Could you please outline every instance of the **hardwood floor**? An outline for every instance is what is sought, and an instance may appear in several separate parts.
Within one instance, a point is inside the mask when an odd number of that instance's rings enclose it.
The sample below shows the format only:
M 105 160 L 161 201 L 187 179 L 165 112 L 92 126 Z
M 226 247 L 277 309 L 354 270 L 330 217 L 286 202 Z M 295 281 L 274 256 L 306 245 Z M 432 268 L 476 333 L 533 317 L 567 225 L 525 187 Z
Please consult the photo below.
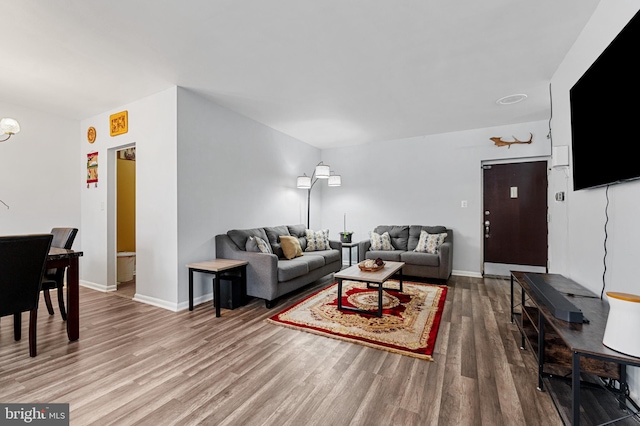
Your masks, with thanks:
M 28 316 L 23 316 L 23 340 L 13 341 L 13 319 L 7 316 L 0 321 L 0 402 L 70 403 L 71 425 L 399 425 L 559 425 L 563 424 L 547 392 L 536 391 L 536 365 L 530 353 L 519 349 L 517 329 L 510 322 L 508 280 L 452 277 L 434 355 L 434 363 L 269 324 L 263 321 L 294 301 L 332 282 L 329 277 L 266 310 L 263 301 L 253 300 L 246 307 L 223 311 L 218 319 L 210 303 L 197 306 L 193 311 L 173 312 L 81 287 L 80 340 L 69 344 L 60 315 L 49 316 L 41 300 L 38 323 L 38 357 L 28 357 Z
M 118 296 L 123 297 L 130 299 L 134 299 L 136 289 L 136 285 L 135 276 L 131 281 L 123 282 L 118 283 L 117 289 L 113 294 Z

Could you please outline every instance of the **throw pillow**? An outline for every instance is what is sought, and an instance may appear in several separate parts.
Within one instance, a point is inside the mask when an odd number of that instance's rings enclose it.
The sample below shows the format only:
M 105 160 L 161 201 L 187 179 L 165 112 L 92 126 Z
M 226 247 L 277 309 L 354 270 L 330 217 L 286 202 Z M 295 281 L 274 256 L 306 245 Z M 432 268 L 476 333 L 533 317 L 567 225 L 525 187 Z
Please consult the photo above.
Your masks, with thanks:
M 317 231 L 307 229 L 306 232 L 307 246 L 306 251 L 312 251 L 327 250 L 331 249 L 329 239 L 329 231 L 328 229 Z
M 378 250 L 385 251 L 396 250 L 391 243 L 391 239 L 389 233 L 385 232 L 382 234 L 377 234 L 376 232 L 372 232 L 370 237 L 371 245 L 371 250 Z
M 285 235 L 290 235 L 287 226 L 277 226 L 273 227 L 265 227 L 264 230 L 267 237 L 266 241 L 270 244 L 272 253 L 276 255 L 280 258 L 283 258 L 284 256 L 279 240 L 279 236 Z
M 416 252 L 424 252 L 432 254 L 436 254 L 439 248 L 443 243 L 448 233 L 430 234 L 426 231 L 422 230 L 420 236 L 419 242 L 414 250 Z
M 287 259 L 292 259 L 296 257 L 302 256 L 303 254 L 299 241 L 296 237 L 290 236 L 279 236 L 281 247 L 284 253 L 284 257 Z
M 255 237 L 257 245 L 261 252 L 264 253 L 273 254 L 270 244 L 266 241 L 259 237 Z
M 260 252 L 260 250 L 257 244 L 256 238 L 254 236 L 250 236 L 247 240 L 246 242 L 245 249 L 247 252 Z

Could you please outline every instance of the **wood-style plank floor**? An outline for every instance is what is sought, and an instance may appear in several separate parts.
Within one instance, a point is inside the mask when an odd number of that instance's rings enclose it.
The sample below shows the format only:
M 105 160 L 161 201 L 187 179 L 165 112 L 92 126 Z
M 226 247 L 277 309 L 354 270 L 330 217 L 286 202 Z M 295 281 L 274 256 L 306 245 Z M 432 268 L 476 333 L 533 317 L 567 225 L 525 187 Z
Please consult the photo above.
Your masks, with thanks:
M 197 306 L 194 310 L 177 313 L 81 287 L 80 340 L 69 344 L 59 312 L 49 317 L 41 299 L 38 323 L 38 357 L 28 357 L 28 314 L 23 314 L 23 340 L 13 341 L 13 319 L 5 316 L 0 322 L 0 402 L 45 403 L 69 403 L 71 425 L 475 425 L 562 425 L 548 393 L 536 391 L 536 365 L 530 353 L 519 349 L 517 328 L 510 321 L 508 280 L 452 277 L 434 355 L 434 363 L 265 323 L 264 319 L 332 281 L 331 275 L 267 310 L 263 301 L 253 300 L 245 307 L 223 311 L 218 319 L 210 303 Z

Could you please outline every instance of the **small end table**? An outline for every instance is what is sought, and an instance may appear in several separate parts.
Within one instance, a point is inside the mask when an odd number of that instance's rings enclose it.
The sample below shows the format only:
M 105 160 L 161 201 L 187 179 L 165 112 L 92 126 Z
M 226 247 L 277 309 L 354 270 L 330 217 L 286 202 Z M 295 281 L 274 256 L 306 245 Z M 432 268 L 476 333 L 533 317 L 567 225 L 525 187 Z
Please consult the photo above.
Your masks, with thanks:
M 215 260 L 186 264 L 189 269 L 189 310 L 193 312 L 193 273 L 198 272 L 212 274 L 214 275 L 213 284 L 213 300 L 216 311 L 216 317 L 220 317 L 220 309 L 221 303 L 220 298 L 220 279 L 224 278 L 224 274 L 235 271 L 239 272 L 241 285 L 246 286 L 246 269 L 247 261 L 242 261 L 226 259 L 213 259 Z M 232 280 L 232 286 L 234 281 Z
M 358 243 L 354 242 L 346 243 L 342 242 L 342 247 L 348 248 L 349 252 L 349 266 L 352 266 L 352 249 L 355 247 L 357 249 L 356 251 L 358 254 Z

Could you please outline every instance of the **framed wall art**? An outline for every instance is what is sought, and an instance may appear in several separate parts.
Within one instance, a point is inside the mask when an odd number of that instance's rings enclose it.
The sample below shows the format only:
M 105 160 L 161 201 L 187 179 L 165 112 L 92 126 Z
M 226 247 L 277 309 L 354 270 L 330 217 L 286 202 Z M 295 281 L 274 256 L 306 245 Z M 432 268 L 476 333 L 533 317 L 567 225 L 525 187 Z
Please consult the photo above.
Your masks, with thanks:
M 98 152 L 93 152 L 88 154 L 87 155 L 87 188 L 89 188 L 91 183 L 94 183 L 97 188 L 98 176 Z
M 128 111 L 127 110 L 111 115 L 110 116 L 110 136 L 114 136 L 127 133 L 128 131 Z
M 90 144 L 94 143 L 96 138 L 96 129 L 93 127 L 89 127 L 87 131 L 87 139 Z

